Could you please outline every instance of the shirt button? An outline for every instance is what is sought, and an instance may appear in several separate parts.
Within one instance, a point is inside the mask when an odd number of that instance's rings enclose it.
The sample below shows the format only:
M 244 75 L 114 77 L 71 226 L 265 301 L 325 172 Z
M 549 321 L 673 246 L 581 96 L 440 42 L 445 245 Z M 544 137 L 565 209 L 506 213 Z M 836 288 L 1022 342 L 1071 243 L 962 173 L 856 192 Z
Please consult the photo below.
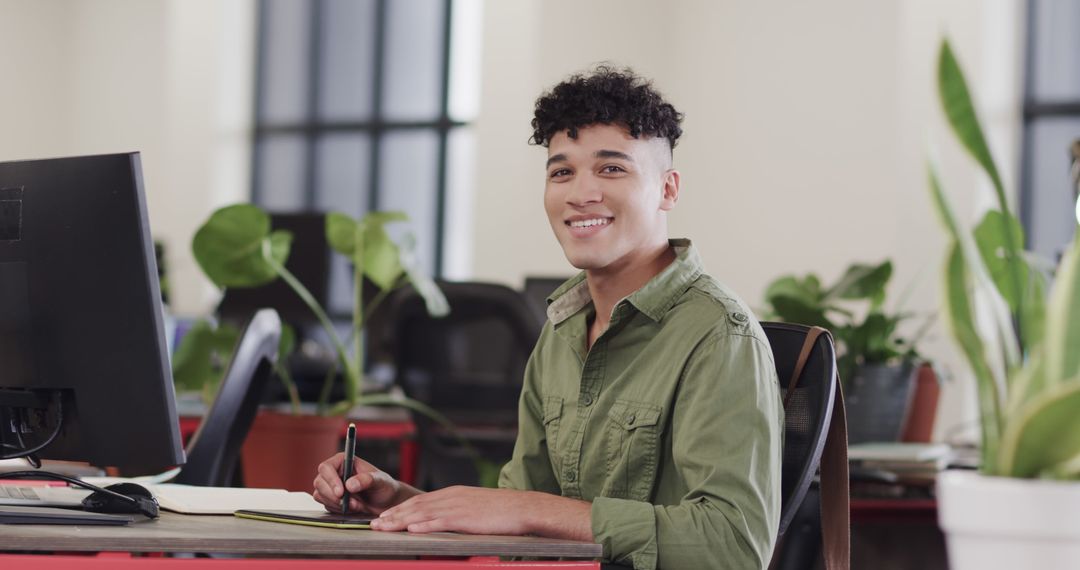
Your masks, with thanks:
M 581 401 L 584 407 L 585 406 L 589 406 L 593 403 L 593 399 L 591 395 L 587 393 L 582 396 L 582 397 Z
M 632 414 L 627 418 L 628 424 L 632 425 L 636 420 L 636 415 Z
M 571 482 L 575 481 L 576 479 L 576 472 L 572 470 L 566 473 L 566 479 Z

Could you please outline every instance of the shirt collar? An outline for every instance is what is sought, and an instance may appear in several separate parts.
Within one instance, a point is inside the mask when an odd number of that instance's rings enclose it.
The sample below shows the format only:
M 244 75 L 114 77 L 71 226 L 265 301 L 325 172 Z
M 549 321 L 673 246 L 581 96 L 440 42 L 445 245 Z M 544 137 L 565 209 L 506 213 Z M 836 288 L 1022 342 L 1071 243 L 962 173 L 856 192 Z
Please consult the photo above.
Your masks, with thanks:
M 675 249 L 676 259 L 663 270 L 644 285 L 625 299 L 642 313 L 655 321 L 659 321 L 693 282 L 704 272 L 703 262 L 689 239 L 670 239 L 669 244 Z M 547 299 L 548 305 L 547 314 L 553 325 L 557 325 L 579 311 L 592 302 L 583 271 L 556 289 Z

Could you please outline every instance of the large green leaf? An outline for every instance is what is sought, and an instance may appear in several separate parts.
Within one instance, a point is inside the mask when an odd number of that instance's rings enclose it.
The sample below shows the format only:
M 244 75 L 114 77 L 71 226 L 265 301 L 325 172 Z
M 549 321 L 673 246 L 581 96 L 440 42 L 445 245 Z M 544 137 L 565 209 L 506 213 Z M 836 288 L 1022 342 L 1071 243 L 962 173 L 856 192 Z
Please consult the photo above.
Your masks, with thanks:
M 995 285 L 1014 313 L 1020 308 L 1023 291 L 1015 289 L 1017 285 L 1012 279 L 1013 264 L 1018 264 L 1024 284 L 1028 282 L 1029 269 L 1022 257 L 1016 258 L 1010 257 L 1007 249 L 1009 238 L 1005 236 L 1006 227 L 1012 235 L 1013 242 L 1023 248 L 1024 232 L 1019 220 L 1012 216 L 1008 216 L 997 210 L 989 210 L 974 231 L 973 235 L 980 254 Z
M 939 96 L 950 125 L 963 146 L 970 153 L 992 181 L 1000 210 L 1005 215 L 1001 218 L 1004 256 L 1008 260 L 1020 260 L 1022 244 L 1015 239 L 1008 222 L 1012 217 L 1001 179 L 988 147 L 969 92 L 966 80 L 947 40 L 942 42 L 939 56 L 938 73 Z M 1015 305 L 1011 304 L 1013 317 L 1021 322 L 1019 336 L 1022 340 L 1027 334 L 1023 319 L 1026 281 L 1021 273 L 1020 264 L 1008 263 L 1005 268 L 1011 289 L 1017 292 Z
M 1046 280 L 1042 272 L 1028 262 L 1028 285 L 1020 316 L 1023 326 L 1024 336 L 1022 340 L 1026 353 L 1029 354 L 1036 350 L 1042 344 L 1046 331 Z
M 809 305 L 817 305 L 821 303 L 822 293 L 819 279 L 814 274 L 808 274 L 805 278 L 800 279 L 793 275 L 783 276 L 773 281 L 766 289 L 765 298 L 770 304 L 776 296 L 783 296 L 796 298 Z
M 795 323 L 813 326 L 820 326 L 830 330 L 836 329 L 835 325 L 829 320 L 822 308 L 818 305 L 808 303 L 802 298 L 781 294 L 772 297 L 772 305 L 777 316 L 784 322 Z
M 1004 212 L 1009 212 L 1000 176 L 991 155 L 973 104 L 965 77 L 948 41 L 944 39 L 940 49 L 938 65 L 938 82 L 939 94 L 943 109 L 950 125 L 963 146 L 983 168 L 992 181 L 1000 203 L 999 207 Z
M 206 400 L 212 397 L 223 376 L 240 333 L 236 328 L 229 325 L 214 326 L 206 320 L 200 320 L 195 322 L 182 338 L 172 360 L 173 381 L 179 390 L 196 391 L 202 392 Z
M 946 265 L 946 286 L 945 305 L 954 338 L 960 346 L 971 367 L 976 379 L 982 434 L 983 466 L 988 467 L 992 465 L 988 459 L 995 456 L 1001 432 L 1000 399 L 997 382 L 988 362 L 985 345 L 976 328 L 971 302 L 972 294 L 971 280 L 968 271 L 968 265 L 959 244 L 954 243 Z
M 357 233 L 360 225 L 351 217 L 337 212 L 331 212 L 326 215 L 325 230 L 328 244 L 336 251 L 354 260 Z
M 328 241 L 334 250 L 350 258 L 354 264 L 362 264 L 364 275 L 384 291 L 394 287 L 404 271 L 401 263 L 399 249 L 389 236 L 384 227 L 387 223 L 407 220 L 407 216 L 400 212 L 371 212 L 358 222 L 346 215 L 338 213 L 327 214 L 326 231 Z M 363 250 L 363 259 L 358 259 L 356 255 L 358 240 Z
M 869 299 L 877 306 L 883 301 L 885 294 L 885 288 L 892 274 L 892 266 L 891 261 L 887 260 L 878 265 L 854 264 L 849 267 L 843 277 L 825 293 L 825 298 L 858 299 Z
M 928 180 L 933 204 L 954 243 L 958 246 L 967 269 L 964 277 L 971 280 L 972 294 L 981 293 L 986 303 L 986 309 L 980 313 L 988 319 L 986 329 L 993 331 L 995 343 L 1000 347 L 1000 356 L 1000 368 L 1007 371 L 1015 369 L 1021 363 L 1021 355 L 1013 325 L 1013 319 L 1007 304 L 998 292 L 991 279 L 973 240 L 961 227 L 941 187 L 935 166 L 931 162 L 928 166 Z M 989 353 L 985 353 L 986 358 L 990 357 Z
M 290 233 L 283 231 L 270 232 L 270 217 L 258 207 L 248 204 L 239 204 L 222 208 L 214 212 L 195 234 L 192 244 L 192 250 L 195 258 L 207 276 L 219 287 L 251 287 L 263 285 L 275 280 L 278 276 L 273 267 L 267 263 L 265 256 L 270 254 L 279 264 L 284 265 L 288 257 L 292 238 Z
M 1060 383 L 1034 400 L 1019 412 L 1015 421 L 1009 422 L 1003 437 L 998 467 L 1002 474 L 1018 477 L 1033 477 L 1041 475 L 1053 475 L 1054 468 L 1080 454 L 1080 378 L 1073 378 L 1066 382 Z
M 401 252 L 401 260 L 408 279 L 417 292 L 425 301 L 426 309 L 431 316 L 441 317 L 450 313 L 450 306 L 445 296 L 434 281 L 420 268 L 419 260 L 415 254 L 415 239 L 411 234 L 407 234 L 402 241 Z
M 1064 379 L 1080 376 L 1080 230 L 1078 230 L 1071 248 L 1066 252 L 1056 277 L 1047 311 L 1047 330 L 1045 340 L 1045 348 L 1047 380 L 1051 385 Z
M 384 290 L 392 289 L 404 272 L 401 260 L 401 253 L 398 247 L 392 240 L 381 223 L 369 217 L 364 220 L 364 273 L 371 281 Z
M 865 363 L 885 362 L 900 355 L 897 349 L 897 344 L 892 340 L 901 316 L 888 316 L 880 312 L 872 312 L 867 317 L 857 328 L 857 335 L 864 339 L 865 345 L 863 349 Z

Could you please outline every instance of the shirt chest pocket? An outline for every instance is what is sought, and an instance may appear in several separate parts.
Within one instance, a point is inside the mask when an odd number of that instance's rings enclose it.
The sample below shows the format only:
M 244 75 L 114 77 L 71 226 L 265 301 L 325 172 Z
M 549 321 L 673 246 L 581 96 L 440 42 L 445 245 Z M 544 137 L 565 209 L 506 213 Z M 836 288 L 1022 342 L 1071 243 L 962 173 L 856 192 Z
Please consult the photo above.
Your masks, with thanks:
M 558 473 L 561 466 L 560 455 L 558 451 L 558 443 L 559 431 L 563 413 L 563 398 L 552 396 L 546 396 L 543 402 L 543 414 L 542 423 L 543 423 L 549 456 L 556 473 Z
M 658 443 L 662 426 L 660 424 L 661 408 L 655 405 L 618 399 L 608 413 L 606 430 L 607 476 L 601 495 L 644 501 L 649 500 L 655 480 L 658 461 Z

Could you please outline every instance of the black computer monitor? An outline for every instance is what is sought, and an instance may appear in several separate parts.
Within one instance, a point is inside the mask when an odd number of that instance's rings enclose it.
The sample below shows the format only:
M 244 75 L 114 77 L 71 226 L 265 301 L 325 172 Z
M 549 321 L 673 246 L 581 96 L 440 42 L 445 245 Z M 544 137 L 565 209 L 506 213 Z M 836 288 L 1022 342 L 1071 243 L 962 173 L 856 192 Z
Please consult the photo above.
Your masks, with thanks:
M 0 163 L 0 445 L 0 455 L 8 457 L 39 447 L 36 457 L 88 462 L 100 466 L 116 466 L 125 474 L 153 473 L 184 462 L 164 334 L 162 307 L 138 153 Z

